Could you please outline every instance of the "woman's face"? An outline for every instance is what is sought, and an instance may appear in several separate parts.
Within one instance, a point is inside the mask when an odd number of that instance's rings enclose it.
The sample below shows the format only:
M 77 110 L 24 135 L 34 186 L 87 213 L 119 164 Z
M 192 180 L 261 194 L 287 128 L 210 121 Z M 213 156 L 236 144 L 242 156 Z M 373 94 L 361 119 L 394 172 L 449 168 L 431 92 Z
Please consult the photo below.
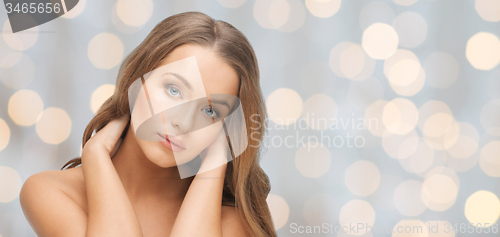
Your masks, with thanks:
M 131 115 L 131 128 L 140 147 L 149 160 L 161 167 L 170 167 L 187 163 L 197 156 L 212 143 L 222 130 L 222 122 L 215 122 L 228 115 L 230 109 L 237 101 L 230 98 L 236 98 L 239 90 L 239 78 L 235 70 L 228 64 L 222 61 L 212 50 L 195 45 L 185 44 L 177 47 L 165 57 L 154 70 L 143 76 L 144 80 L 140 79 L 133 83 L 140 87 Z M 214 98 L 218 98 L 227 104 L 221 103 L 216 103 Z

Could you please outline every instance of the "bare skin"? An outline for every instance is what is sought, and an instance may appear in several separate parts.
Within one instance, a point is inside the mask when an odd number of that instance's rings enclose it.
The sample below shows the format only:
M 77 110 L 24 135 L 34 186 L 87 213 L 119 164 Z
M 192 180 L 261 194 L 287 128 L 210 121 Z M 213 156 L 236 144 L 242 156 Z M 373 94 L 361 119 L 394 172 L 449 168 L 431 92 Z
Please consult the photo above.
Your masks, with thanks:
M 45 171 L 30 176 L 23 186 L 20 196 L 20 201 L 26 217 L 38 236 L 121 236 L 173 236 L 246 236 L 241 218 L 234 207 L 221 206 L 223 184 L 226 164 L 211 170 L 186 179 L 180 179 L 171 151 L 156 143 L 142 141 L 135 136 L 131 126 L 115 155 L 111 154 L 121 133 L 129 122 L 128 116 L 112 121 L 90 139 L 86 144 L 82 153 L 82 166 L 62 171 L 58 170 Z M 219 59 L 211 50 L 192 45 L 183 45 L 172 51 L 162 64 L 195 55 L 207 94 L 238 94 L 239 80 L 235 71 L 228 65 Z M 222 141 L 218 138 L 212 144 L 206 155 L 215 159 L 220 156 L 216 145 Z M 166 162 L 164 157 L 171 157 L 170 161 Z

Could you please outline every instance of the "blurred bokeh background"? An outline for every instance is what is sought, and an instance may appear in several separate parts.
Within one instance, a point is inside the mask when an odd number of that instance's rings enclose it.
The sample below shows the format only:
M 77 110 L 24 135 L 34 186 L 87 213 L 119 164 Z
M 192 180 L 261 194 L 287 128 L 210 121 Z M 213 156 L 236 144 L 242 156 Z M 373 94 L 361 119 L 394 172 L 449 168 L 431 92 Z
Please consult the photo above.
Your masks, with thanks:
M 12 34 L 4 6 L 0 8 L 0 135 L 0 237 L 35 236 L 21 210 L 18 196 L 21 185 L 30 175 L 44 170 L 59 169 L 68 160 L 79 156 L 83 131 L 101 104 L 113 91 L 118 69 L 122 61 L 146 36 L 158 22 L 173 14 L 188 11 L 201 11 L 218 20 L 227 21 L 245 34 L 256 51 L 261 73 L 261 82 L 270 119 L 261 165 L 270 177 L 272 188 L 268 201 L 279 236 L 500 236 L 498 222 L 500 212 L 500 0 L 184 0 L 166 1 L 146 0 L 80 1 L 76 8 L 59 18 L 29 30 Z M 325 224 L 333 227 L 359 223 L 375 228 L 368 233 L 362 229 L 353 233 L 317 232 Z M 424 233 L 404 233 L 420 225 Z M 438 233 L 428 233 L 431 226 L 439 226 Z M 392 233 L 388 227 L 406 227 Z M 308 225 L 315 234 L 306 233 Z

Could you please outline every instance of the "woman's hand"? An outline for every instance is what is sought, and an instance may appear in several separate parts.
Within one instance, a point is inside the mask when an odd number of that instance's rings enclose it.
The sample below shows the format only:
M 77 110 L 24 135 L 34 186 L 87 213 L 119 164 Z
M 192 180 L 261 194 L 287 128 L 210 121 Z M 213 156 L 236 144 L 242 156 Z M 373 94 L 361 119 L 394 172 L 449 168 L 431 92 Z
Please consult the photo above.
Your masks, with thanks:
M 142 233 L 140 225 L 132 205 L 114 166 L 110 158 L 117 149 L 119 139 L 129 121 L 129 116 L 124 117 L 111 121 L 86 142 L 82 152 L 82 167 L 84 175 L 86 188 L 88 207 L 88 220 L 86 236 L 118 236 L 123 237 L 127 236 L 140 237 Z
M 109 158 L 113 157 L 121 143 L 122 139 L 119 138 L 123 132 L 129 121 L 129 116 L 123 116 L 122 118 L 113 120 L 111 121 L 104 127 L 87 141 L 83 148 L 82 153 L 82 160 L 88 156 L 83 154 L 92 153 L 91 157 L 95 157 L 95 156 L 103 158 Z
M 202 161 L 202 163 L 198 172 L 198 175 L 214 169 L 216 168 L 220 169 L 224 169 L 227 164 L 228 160 L 227 158 L 230 153 L 228 144 L 224 130 L 222 125 L 220 131 L 214 141 L 206 148 L 199 155 Z
M 228 146 L 224 130 L 221 125 L 220 132 L 213 142 L 199 155 L 202 159 L 202 163 L 198 172 L 191 183 L 179 211 L 171 232 L 171 237 L 186 236 L 222 237 L 221 212 L 222 194 L 227 164 Z

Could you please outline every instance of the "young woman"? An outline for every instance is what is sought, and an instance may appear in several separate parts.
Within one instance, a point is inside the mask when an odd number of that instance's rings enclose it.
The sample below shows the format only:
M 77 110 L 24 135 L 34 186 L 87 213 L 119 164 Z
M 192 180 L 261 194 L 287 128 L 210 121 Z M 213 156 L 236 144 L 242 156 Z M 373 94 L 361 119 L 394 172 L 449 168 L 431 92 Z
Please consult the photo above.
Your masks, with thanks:
M 30 176 L 21 189 L 20 200 L 25 216 L 38 236 L 109 236 L 146 236 L 253 236 L 276 236 L 266 199 L 270 189 L 268 178 L 259 165 L 261 143 L 266 127 L 266 116 L 264 100 L 259 85 L 259 71 L 255 54 L 245 36 L 231 25 L 223 21 L 215 21 L 210 17 L 200 12 L 186 12 L 171 16 L 159 23 L 139 46 L 125 59 L 120 68 L 115 92 L 101 107 L 84 132 L 82 157 L 70 160 L 60 171 L 45 171 Z M 159 141 L 146 141 L 138 138 L 131 123 L 128 90 L 135 80 L 155 69 L 194 56 L 207 94 L 224 94 L 237 96 L 241 103 L 246 123 L 248 145 L 243 153 L 228 163 L 184 179 L 180 177 L 172 148 L 175 144 L 166 145 Z M 165 87 L 163 93 L 169 96 L 176 96 L 185 92 L 180 86 L 174 89 Z M 169 121 L 174 129 L 183 129 L 183 119 Z M 208 150 L 220 139 L 206 142 Z

